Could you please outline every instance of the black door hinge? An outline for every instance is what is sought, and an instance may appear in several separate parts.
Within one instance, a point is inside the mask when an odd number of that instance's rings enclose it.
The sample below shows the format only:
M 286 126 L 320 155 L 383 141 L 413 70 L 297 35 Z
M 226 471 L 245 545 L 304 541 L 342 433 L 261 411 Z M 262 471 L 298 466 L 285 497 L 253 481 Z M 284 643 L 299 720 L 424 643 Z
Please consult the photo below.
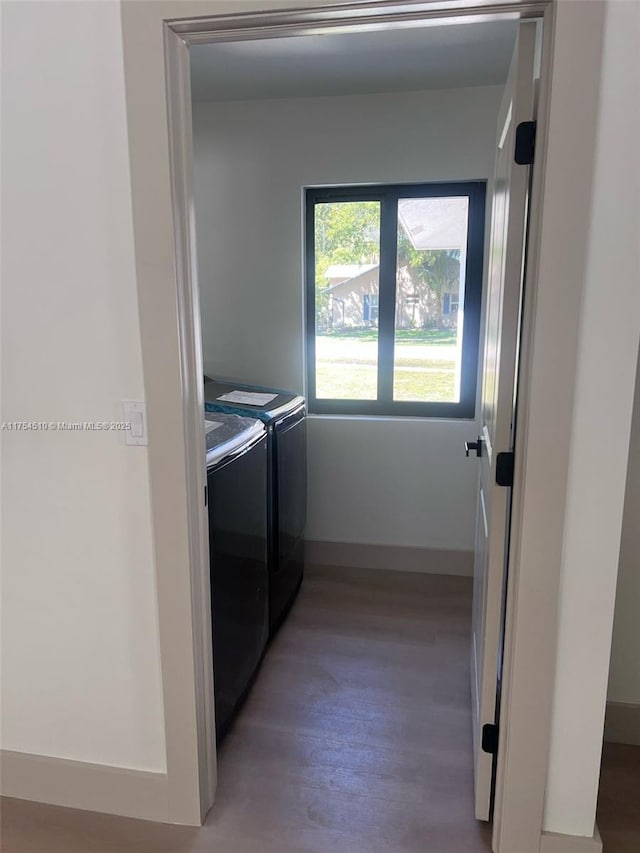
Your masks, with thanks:
M 204 502 L 205 508 L 208 504 L 208 488 L 206 484 L 204 487 Z
M 516 128 L 514 158 L 516 163 L 520 165 L 531 165 L 534 161 L 536 129 L 536 121 L 527 121 L 519 124 Z
M 514 451 L 498 453 L 496 459 L 496 483 L 501 486 L 508 487 L 513 487 L 514 471 Z
M 483 751 L 490 754 L 496 754 L 498 750 L 498 726 L 495 724 L 485 724 L 482 728 L 482 737 L 481 746 Z

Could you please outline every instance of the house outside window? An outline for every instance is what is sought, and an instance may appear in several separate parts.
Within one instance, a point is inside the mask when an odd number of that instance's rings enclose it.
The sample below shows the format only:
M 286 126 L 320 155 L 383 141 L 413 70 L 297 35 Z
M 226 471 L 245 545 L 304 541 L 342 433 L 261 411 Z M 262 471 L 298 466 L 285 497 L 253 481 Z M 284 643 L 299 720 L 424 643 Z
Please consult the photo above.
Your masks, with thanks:
M 366 414 L 472 418 L 475 412 L 483 260 L 485 181 L 459 183 L 308 188 L 306 192 L 306 303 L 309 411 L 321 414 Z

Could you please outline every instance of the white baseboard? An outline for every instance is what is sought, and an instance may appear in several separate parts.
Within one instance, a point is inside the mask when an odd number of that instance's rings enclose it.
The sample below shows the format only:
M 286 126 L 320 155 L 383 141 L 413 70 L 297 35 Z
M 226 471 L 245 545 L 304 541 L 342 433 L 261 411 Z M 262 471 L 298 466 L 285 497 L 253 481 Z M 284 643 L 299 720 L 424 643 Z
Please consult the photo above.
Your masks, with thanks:
M 168 821 L 167 776 L 162 773 L 149 772 L 38 755 L 2 750 L 0 754 L 0 792 L 3 796 L 86 810 L 156 821 Z
M 474 556 L 472 551 L 422 548 L 416 547 L 380 545 L 372 544 L 310 540 L 306 541 L 306 561 L 310 564 L 392 570 L 418 573 L 469 576 L 473 576 L 473 562 Z
M 540 853 L 602 853 L 603 848 L 601 838 L 596 826 L 593 837 L 586 837 L 569 835 L 547 832 L 543 832 L 541 839 L 540 849 Z
M 604 732 L 604 740 L 608 742 L 620 743 L 640 746 L 640 704 L 624 703 L 609 701 L 606 705 L 606 710 Z

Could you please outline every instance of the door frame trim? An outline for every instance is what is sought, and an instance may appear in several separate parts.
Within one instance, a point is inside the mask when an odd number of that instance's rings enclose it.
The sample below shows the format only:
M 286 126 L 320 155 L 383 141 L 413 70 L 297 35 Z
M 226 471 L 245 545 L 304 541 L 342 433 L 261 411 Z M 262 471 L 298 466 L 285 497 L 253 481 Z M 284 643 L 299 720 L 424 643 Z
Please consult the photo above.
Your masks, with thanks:
M 555 552 L 544 578 L 536 578 L 532 543 L 522 535 L 529 490 L 528 473 L 541 448 L 528 448 L 529 399 L 538 284 L 538 259 L 546 165 L 545 153 L 556 15 L 553 0 L 527 0 L 520 2 L 484 2 L 480 0 L 378 0 L 299 8 L 283 7 L 270 11 L 220 15 L 217 0 L 138 3 L 124 0 L 122 7 L 125 78 L 129 126 L 134 222 L 145 385 L 150 436 L 150 471 L 167 747 L 168 796 L 174 821 L 194 824 L 205 817 L 215 795 L 215 744 L 203 728 L 212 717 L 213 689 L 207 675 L 206 649 L 210 642 L 210 614 L 201 601 L 209 583 L 200 466 L 194 448 L 202 447 L 201 392 L 202 357 L 199 342 L 197 280 L 191 180 L 192 168 L 188 46 L 207 42 L 295 35 L 343 27 L 364 28 L 487 20 L 543 18 L 544 30 L 536 165 L 533 184 L 520 393 L 520 442 L 517 452 L 505 653 L 506 657 L 494 826 L 494 850 L 506 852 L 514 836 L 522 853 L 539 853 L 541 841 L 555 669 L 557 599 L 561 554 Z M 536 615 L 547 625 L 541 656 L 540 635 L 525 616 L 529 603 L 524 595 L 533 580 L 545 587 L 539 600 L 546 608 Z M 562 528 L 567 465 L 559 469 L 552 504 Z M 510 676 L 524 670 L 534 658 L 540 664 L 527 672 L 528 688 L 536 690 L 539 704 L 527 706 L 522 685 Z M 542 757 L 529 768 L 517 758 L 524 734 Z M 153 53 L 149 67 L 136 68 L 141 50 Z M 160 79 L 166 85 L 166 104 L 161 108 L 156 87 Z M 161 22 L 163 46 L 158 50 L 158 33 L 149 31 Z M 177 486 L 169 496 L 170 472 L 177 478 Z M 526 803 L 517 793 L 527 787 Z M 163 124 L 169 140 L 160 139 Z
M 544 820 L 546 784 L 548 775 L 558 638 L 558 611 L 573 408 L 573 387 L 577 360 L 581 291 L 568 293 L 573 317 L 561 321 L 562 307 L 549 311 L 550 293 L 544 282 L 552 280 L 550 266 L 564 261 L 550 235 L 553 230 L 552 215 L 543 220 L 543 209 L 552 195 L 555 217 L 560 206 L 552 190 L 553 180 L 548 143 L 552 77 L 557 35 L 558 12 L 556 4 L 550 11 L 551 30 L 543 41 L 536 138 L 536 161 L 533 173 L 529 219 L 529 239 L 525 270 L 526 288 L 522 327 L 518 399 L 518 441 L 515 454 L 508 589 L 506 605 L 504 663 L 497 774 L 497 791 L 493 838 L 494 850 L 530 849 L 519 842 L 540 833 L 540 851 L 547 849 L 550 838 L 561 838 L 566 845 L 579 839 L 545 831 Z M 581 10 L 581 32 L 584 50 L 573 66 L 574 78 L 584 85 L 584 78 L 591 76 L 591 91 L 597 92 L 599 69 L 594 66 L 593 55 L 600 57 L 605 9 L 605 3 L 594 3 Z M 594 162 L 597 96 L 592 100 L 593 116 L 586 116 L 586 108 L 578 113 L 584 124 L 576 123 L 562 141 L 565 150 L 558 155 L 558 133 L 554 134 L 554 158 L 580 147 L 580 166 Z M 541 326 L 547 337 L 565 335 L 572 346 L 558 349 L 565 359 L 560 367 L 557 352 L 553 380 L 547 372 L 551 364 L 535 343 Z M 578 234 L 587 244 L 588 215 L 582 232 L 578 209 L 590 197 L 591 181 L 589 177 L 580 189 L 584 197 L 569 208 L 578 218 Z M 570 268 L 567 291 L 580 273 Z M 582 247 L 578 241 L 572 249 L 580 255 Z M 544 412 L 553 413 L 546 426 Z M 594 844 L 600 843 L 594 826 Z

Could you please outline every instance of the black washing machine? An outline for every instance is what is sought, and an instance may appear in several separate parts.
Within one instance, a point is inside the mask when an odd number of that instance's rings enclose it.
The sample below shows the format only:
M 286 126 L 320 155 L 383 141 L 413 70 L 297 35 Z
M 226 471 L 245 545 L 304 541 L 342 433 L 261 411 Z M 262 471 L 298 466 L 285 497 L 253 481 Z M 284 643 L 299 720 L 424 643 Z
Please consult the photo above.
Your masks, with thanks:
M 267 430 L 262 422 L 232 414 L 218 414 L 205 416 L 212 622 L 216 740 L 221 741 L 245 698 L 263 657 L 269 631 L 268 566 L 268 527 L 265 495 L 268 471 Z
M 286 616 L 295 599 L 303 578 L 305 554 L 304 543 L 307 508 L 306 419 L 306 400 L 296 393 L 205 378 L 204 392 L 207 417 L 215 417 L 215 413 L 233 413 L 258 419 L 266 426 L 268 438 L 268 504 L 269 614 L 270 636 L 274 635 Z

